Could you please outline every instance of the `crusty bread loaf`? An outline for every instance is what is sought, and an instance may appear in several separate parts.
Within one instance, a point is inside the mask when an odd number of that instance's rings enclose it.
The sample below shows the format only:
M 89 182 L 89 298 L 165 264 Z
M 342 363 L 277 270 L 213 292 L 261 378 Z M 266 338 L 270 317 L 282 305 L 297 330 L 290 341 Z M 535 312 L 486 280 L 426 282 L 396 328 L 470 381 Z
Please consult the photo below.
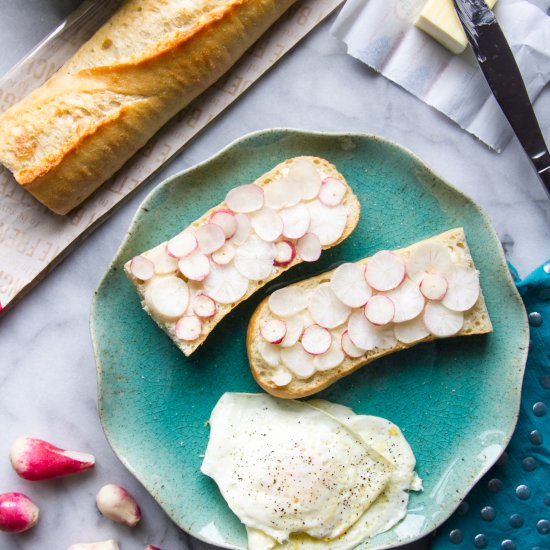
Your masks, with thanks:
M 375 348 L 358 358 L 352 358 L 346 355 L 342 363 L 333 369 L 315 372 L 312 376 L 306 379 L 293 378 L 289 384 L 281 388 L 271 380 L 278 367 L 270 366 L 264 359 L 260 350 L 263 340 L 259 330 L 267 321 L 273 317 L 269 310 L 268 297 L 259 304 L 250 321 L 247 333 L 247 350 L 252 373 L 258 384 L 267 392 L 277 397 L 291 399 L 306 397 L 322 390 L 361 367 L 379 358 L 424 341 L 437 339 L 431 334 L 409 345 L 398 341 L 393 347 L 386 349 Z M 458 264 L 475 268 L 462 228 L 457 228 L 394 252 L 406 261 L 414 249 L 426 243 L 435 242 L 440 243 L 447 247 L 455 257 Z M 492 326 L 481 289 L 475 306 L 464 313 L 464 324 L 456 336 L 462 336 L 487 333 L 492 332 Z M 330 281 L 335 270 L 290 285 L 309 290 L 314 289 L 322 283 Z M 368 265 L 369 257 L 356 263 Z
M 160 319 L 153 314 L 147 306 L 145 297 L 148 283 L 140 280 L 133 275 L 130 269 L 131 259 L 125 265 L 125 272 L 134 285 L 141 298 L 143 308 L 153 319 L 161 329 L 165 331 L 184 354 L 188 356 L 202 344 L 217 324 L 233 309 L 250 296 L 257 290 L 292 267 L 302 262 L 297 254 L 292 261 L 284 266 L 276 267 L 271 276 L 267 277 L 260 281 L 251 281 L 247 291 L 241 299 L 234 303 L 228 304 L 218 304 L 216 313 L 213 317 L 203 320 L 202 332 L 199 338 L 191 342 L 186 342 L 177 338 L 175 330 L 176 322 L 171 322 Z M 323 246 L 322 249 L 329 249 L 343 241 L 350 235 L 357 225 L 360 217 L 360 205 L 358 200 L 344 178 L 331 163 L 321 158 L 304 156 L 286 160 L 258 178 L 254 183 L 262 188 L 288 173 L 289 168 L 299 160 L 306 159 L 312 161 L 323 177 L 331 177 L 336 178 L 347 184 L 347 191 L 342 203 L 347 211 L 347 222 L 340 238 L 332 244 Z M 213 212 L 226 209 L 228 204 L 223 202 L 211 209 L 188 227 L 194 230 L 208 222 Z M 160 244 L 152 250 L 164 250 L 166 242 Z M 147 251 L 142 254 L 147 257 L 152 251 Z M 195 284 L 187 281 L 190 285 Z
M 56 213 L 65 214 L 78 205 L 111 176 L 171 118 L 221 76 L 295 0 L 128 0 L 112 18 L 47 82 L 0 116 L 0 162 L 12 171 L 17 181 L 40 201 Z

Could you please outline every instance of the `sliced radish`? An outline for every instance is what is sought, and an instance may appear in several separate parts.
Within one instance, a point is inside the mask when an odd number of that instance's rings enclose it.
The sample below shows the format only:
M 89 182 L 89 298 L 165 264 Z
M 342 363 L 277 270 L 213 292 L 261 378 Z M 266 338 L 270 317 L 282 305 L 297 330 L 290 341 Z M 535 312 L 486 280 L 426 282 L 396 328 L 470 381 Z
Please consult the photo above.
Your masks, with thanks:
M 342 204 L 332 207 L 325 206 L 318 199 L 307 204 L 311 219 L 309 232 L 316 234 L 319 238 L 322 245 L 329 245 L 334 243 L 340 239 L 346 227 L 348 219 L 348 215 L 346 207 Z
M 322 251 L 322 246 L 318 236 L 312 232 L 306 234 L 298 240 L 296 250 L 299 257 L 302 261 L 309 262 L 313 262 L 318 260 Z
M 350 307 L 360 307 L 364 305 L 371 296 L 372 291 L 365 279 L 365 270 L 363 265 L 352 263 L 346 263 L 339 266 L 332 275 L 330 284 L 333 291 L 340 301 Z
M 296 250 L 293 244 L 287 241 L 282 241 L 275 244 L 276 250 L 276 255 L 274 261 L 274 266 L 285 266 L 289 264 L 295 258 L 296 254 Z
M 283 231 L 283 221 L 277 212 L 270 208 L 263 208 L 251 215 L 251 221 L 252 227 L 258 236 L 263 240 L 268 242 L 272 242 L 279 238 Z
M 366 319 L 375 325 L 380 326 L 386 325 L 394 319 L 395 311 L 395 307 L 393 301 L 385 295 L 379 294 L 370 297 L 364 308 Z
M 438 272 L 446 276 L 449 274 L 452 266 L 452 259 L 448 248 L 439 243 L 426 243 L 416 247 L 413 249 L 407 262 L 407 272 L 412 279 L 418 282 L 418 277 L 422 278 L 425 273 Z
M 273 273 L 274 267 L 273 263 L 276 253 L 275 244 L 266 242 L 256 235 L 252 235 L 246 242 L 237 249 L 234 261 L 234 265 L 241 274 L 248 279 L 256 281 L 267 278 Z
M 477 270 L 464 266 L 458 265 L 453 267 L 448 283 L 448 290 L 442 301 L 443 305 L 454 311 L 466 311 L 472 308 L 478 300 L 480 292 L 479 276 Z
M 222 304 L 231 304 L 241 299 L 247 292 L 249 283 L 248 279 L 242 276 L 234 265 L 220 266 L 214 265 L 211 266 L 210 272 L 203 283 L 204 292 L 215 301 Z
M 291 373 L 285 370 L 280 370 L 272 376 L 272 381 L 276 386 L 281 387 L 287 386 L 292 380 L 292 376 Z
M 436 273 L 427 273 L 422 279 L 419 286 L 420 290 L 425 297 L 430 300 L 438 301 L 442 300 L 446 293 L 448 288 L 448 283 L 446 278 L 442 274 Z
M 307 309 L 303 311 L 302 311 L 301 315 L 303 322 L 303 327 L 306 328 L 314 324 L 316 324 L 314 320 L 308 310 Z
M 384 294 L 391 299 L 395 307 L 394 323 L 401 323 L 412 319 L 418 316 L 423 310 L 425 304 L 425 300 L 417 284 L 406 278 L 400 286 Z
M 182 316 L 187 308 L 189 300 L 189 292 L 187 284 L 181 278 L 174 276 L 157 277 L 149 283 L 145 292 L 145 303 L 154 315 L 161 317 L 168 320 L 176 319 Z
M 308 208 L 304 204 L 300 203 L 292 207 L 283 209 L 279 213 L 283 223 L 283 229 L 282 233 L 284 237 L 291 239 L 297 239 L 306 234 L 310 225 L 310 217 Z
M 270 309 L 273 314 L 282 317 L 290 317 L 304 310 L 307 306 L 307 295 L 305 290 L 298 286 L 290 286 L 284 288 L 278 289 L 269 296 L 268 303 Z
M 341 347 L 343 351 L 348 357 L 353 358 L 358 358 L 364 355 L 366 350 L 360 348 L 353 343 L 349 335 L 348 329 L 341 335 Z
M 272 319 L 265 324 L 261 329 L 261 334 L 263 338 L 267 341 L 272 344 L 277 344 L 281 343 L 286 334 L 287 330 L 286 324 L 284 321 L 277 319 Z
M 213 223 L 207 223 L 197 229 L 196 236 L 200 252 L 204 254 L 210 254 L 223 246 L 226 239 L 223 229 L 219 226 Z
M 301 199 L 308 200 L 315 198 L 319 193 L 321 185 L 321 177 L 315 165 L 308 159 L 298 159 L 289 169 L 288 177 L 297 182 L 301 193 Z
M 225 239 L 230 239 L 235 233 L 237 229 L 237 221 L 233 212 L 229 210 L 218 210 L 211 215 L 210 222 L 221 227 L 225 235 Z
M 264 205 L 264 190 L 256 184 L 247 184 L 235 188 L 229 191 L 226 197 L 226 202 L 228 206 L 233 212 L 240 213 L 247 213 L 259 210 Z
M 226 265 L 232 261 L 235 256 L 236 252 L 235 248 L 229 243 L 225 243 L 221 248 L 212 253 L 211 258 L 213 261 L 219 265 Z
M 314 358 L 314 364 L 317 371 L 326 371 L 335 368 L 341 364 L 344 360 L 345 356 L 341 349 L 339 345 L 332 344 L 328 350 L 324 354 L 318 355 Z
M 348 333 L 351 340 L 354 345 L 367 351 L 377 348 L 382 349 L 392 348 L 396 342 L 392 325 L 384 327 L 378 327 L 369 322 L 362 311 L 356 311 L 351 316 L 348 322 Z
M 401 323 L 395 324 L 394 329 L 396 338 L 401 342 L 406 344 L 410 344 L 421 340 L 428 336 L 430 333 L 426 327 L 423 320 L 423 316 L 420 315 L 414 319 Z
M 236 230 L 234 234 L 231 239 L 231 243 L 238 246 L 245 243 L 248 238 L 250 234 L 251 230 L 251 225 L 249 217 L 245 214 L 240 213 L 235 215 L 234 218 L 236 222 Z
M 366 279 L 369 285 L 373 288 L 380 291 L 386 291 L 391 290 L 399 286 L 403 281 L 405 277 L 405 265 L 402 259 L 396 253 L 389 251 L 380 251 L 373 255 L 369 260 L 366 269 Z
M 285 319 L 286 325 L 286 333 L 283 339 L 279 344 L 283 347 L 290 347 L 297 343 L 302 335 L 304 327 L 303 317 L 299 314 L 294 315 Z
M 312 376 L 315 371 L 313 356 L 307 353 L 304 349 L 301 344 L 296 344 L 289 348 L 282 348 L 280 353 L 281 355 L 281 359 L 285 366 L 297 377 L 301 379 L 306 379 Z
M 277 345 L 271 344 L 264 340 L 260 340 L 258 345 L 260 354 L 262 358 L 269 366 L 276 367 L 280 364 L 280 350 Z
M 340 179 L 332 177 L 328 177 L 323 180 L 319 194 L 319 199 L 324 205 L 332 207 L 341 204 L 347 191 L 347 187 Z
M 306 352 L 312 355 L 319 355 L 326 352 L 329 348 L 331 344 L 331 335 L 328 330 L 318 325 L 313 325 L 307 328 L 306 328 L 302 336 L 301 343 Z
M 163 275 L 175 273 L 177 271 L 178 265 L 177 259 L 169 255 L 166 251 L 166 244 L 162 244 L 144 253 L 143 255 L 154 263 L 155 270 L 155 274 L 159 275 Z
M 197 294 L 192 300 L 192 307 L 193 311 L 197 316 L 201 318 L 206 319 L 210 318 L 214 316 L 216 312 L 216 304 L 214 300 L 210 297 L 204 294 Z
M 155 273 L 155 266 L 153 262 L 144 256 L 136 256 L 131 260 L 130 267 L 130 271 L 133 276 L 143 281 L 147 281 L 153 277 Z
M 426 327 L 434 336 L 441 337 L 448 337 L 457 334 L 461 329 L 463 325 L 463 313 L 450 310 L 440 303 L 434 302 L 429 302 L 426 307 L 424 313 L 423 320 Z
M 167 254 L 177 259 L 181 258 L 189 254 L 196 249 L 198 243 L 194 234 L 187 229 L 168 241 L 166 245 L 166 250 Z
M 209 273 L 211 265 L 210 266 L 210 261 L 206 255 L 198 251 L 195 251 L 178 261 L 178 265 L 180 272 L 187 278 L 194 281 L 201 281 L 205 279 Z
M 194 315 L 190 316 L 185 316 L 179 319 L 177 323 L 176 322 L 175 332 L 178 339 L 186 341 L 194 341 L 200 336 L 202 328 L 202 324 L 200 320 L 197 316 Z
M 300 188 L 296 182 L 286 177 L 281 177 L 268 184 L 265 188 L 265 204 L 269 207 L 278 210 L 298 204 L 302 198 Z
M 332 329 L 344 323 L 348 318 L 352 309 L 340 301 L 333 291 L 331 287 L 330 283 L 323 283 L 313 290 L 309 296 L 308 305 L 309 312 L 316 323 L 325 328 Z

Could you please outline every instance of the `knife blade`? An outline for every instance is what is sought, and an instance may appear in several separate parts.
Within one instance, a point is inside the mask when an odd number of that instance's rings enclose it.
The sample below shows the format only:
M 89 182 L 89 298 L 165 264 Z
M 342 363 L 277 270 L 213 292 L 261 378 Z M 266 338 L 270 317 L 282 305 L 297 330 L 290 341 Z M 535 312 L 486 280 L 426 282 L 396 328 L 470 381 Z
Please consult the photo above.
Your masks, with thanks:
M 550 197 L 550 156 L 519 69 L 509 45 L 499 25 L 493 12 L 489 9 L 484 0 L 453 0 L 457 14 L 483 73 L 497 101 L 519 141 L 532 163 L 549 197 Z

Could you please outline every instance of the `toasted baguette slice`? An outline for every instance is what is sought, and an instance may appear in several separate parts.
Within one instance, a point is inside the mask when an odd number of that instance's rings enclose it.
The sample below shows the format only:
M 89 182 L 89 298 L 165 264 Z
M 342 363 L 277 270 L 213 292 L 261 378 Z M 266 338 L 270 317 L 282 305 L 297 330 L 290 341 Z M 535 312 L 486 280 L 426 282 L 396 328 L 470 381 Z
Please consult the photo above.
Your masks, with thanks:
M 166 249 L 169 240 L 125 263 L 125 270 L 129 279 L 133 282 L 142 302 L 143 308 L 153 319 L 172 339 L 187 357 L 202 344 L 214 328 L 230 311 L 260 288 L 290 268 L 302 262 L 299 252 L 285 265 L 276 265 L 272 259 L 269 268 L 269 273 L 257 280 L 249 278 L 245 291 L 241 297 L 231 302 L 226 302 L 215 299 L 215 314 L 208 318 L 200 317 L 200 333 L 194 340 L 183 340 L 176 335 L 176 326 L 179 319 L 195 315 L 193 297 L 199 294 L 208 294 L 207 289 L 214 271 L 229 269 L 236 270 L 236 259 L 243 244 L 234 244 L 237 256 L 225 267 L 220 268 L 213 261 L 210 254 L 210 273 L 203 281 L 191 281 L 178 269 L 178 261 L 168 255 Z M 339 205 L 332 207 L 322 207 L 323 213 L 322 224 L 326 225 L 326 212 L 339 212 L 344 221 L 341 226 L 341 232 L 336 240 L 321 245 L 320 249 L 328 249 L 338 244 L 350 235 L 357 225 L 360 214 L 360 204 L 342 175 L 337 171 L 336 167 L 327 161 L 316 157 L 297 157 L 285 161 L 257 179 L 254 183 L 264 190 L 283 181 L 294 181 L 287 177 L 297 165 L 315 170 L 320 181 L 335 177 L 345 185 L 345 193 Z M 181 287 L 186 286 L 189 294 L 188 304 L 184 313 L 180 311 L 172 312 L 170 317 L 160 315 L 151 308 L 151 290 L 158 282 L 169 277 L 177 277 L 185 284 L 177 283 Z M 140 259 L 147 258 L 155 264 L 154 275 L 146 280 L 140 279 L 138 273 L 131 267 L 136 258 Z M 225 201 L 207 212 L 182 232 L 194 232 L 211 220 L 213 214 L 220 210 L 232 212 Z M 283 240 L 291 244 L 298 251 L 298 240 L 281 237 L 276 239 L 275 244 Z M 309 208 L 314 204 L 319 206 L 319 198 L 299 201 Z M 257 242 L 259 238 L 251 227 L 250 234 L 244 245 L 253 238 Z M 258 211 L 243 214 L 250 220 Z M 308 236 L 313 231 L 314 225 L 310 225 Z M 231 244 L 234 238 L 229 238 L 226 242 Z M 262 209 L 266 208 L 265 195 Z M 274 210 L 280 215 L 283 209 Z M 270 243 L 268 248 L 274 244 Z
M 401 329 L 408 323 L 389 323 L 383 327 L 376 327 L 367 321 L 368 330 L 373 329 L 378 343 L 367 350 L 358 347 L 349 339 L 349 333 L 345 336 L 346 342 L 342 347 L 342 338 L 348 327 L 349 318 L 358 312 L 365 316 L 365 307 L 352 308 L 346 320 L 336 327 L 330 329 L 332 345 L 328 352 L 315 356 L 304 352 L 302 342 L 298 341 L 294 346 L 288 347 L 289 341 L 273 344 L 268 343 L 260 331 L 273 318 L 282 319 L 289 327 L 291 317 L 276 316 L 270 309 L 268 297 L 261 302 L 251 318 L 247 334 L 247 350 L 252 373 L 258 384 L 267 392 L 277 397 L 291 399 L 305 397 L 319 392 L 345 376 L 376 359 L 422 342 L 439 338 L 427 330 L 424 320 L 429 301 L 420 293 L 424 301 L 421 310 L 408 326 L 414 325 L 416 332 L 412 337 Z M 451 261 L 450 270 L 466 269 L 469 276 L 478 279 L 478 273 L 475 269 L 462 228 L 457 228 L 394 252 L 407 266 L 405 280 L 414 291 L 418 287 L 423 275 L 419 273 L 409 277 L 412 270 L 407 264 L 412 253 L 425 245 L 438 244 L 448 250 Z M 492 326 L 482 293 L 480 288 L 474 304 L 465 311 L 452 314 L 454 323 L 463 314 L 462 328 L 447 336 L 462 336 L 492 332 Z M 305 293 L 305 304 L 311 304 L 312 293 L 324 283 L 330 283 L 336 269 L 286 287 L 300 289 Z M 309 305 L 299 313 L 294 312 L 293 318 L 301 314 L 305 327 L 315 323 Z M 294 371 L 287 366 L 292 364 L 287 350 L 302 346 L 297 352 L 298 359 Z M 370 257 L 356 262 L 367 271 Z M 392 295 L 390 291 L 383 292 L 373 291 L 373 295 L 380 294 Z M 432 301 L 440 308 L 445 301 Z M 354 335 L 357 341 L 357 326 L 364 326 L 356 323 Z M 448 280 L 453 282 L 453 275 L 449 271 Z M 330 362 L 339 363 L 330 369 Z M 401 335 L 402 341 L 395 337 Z

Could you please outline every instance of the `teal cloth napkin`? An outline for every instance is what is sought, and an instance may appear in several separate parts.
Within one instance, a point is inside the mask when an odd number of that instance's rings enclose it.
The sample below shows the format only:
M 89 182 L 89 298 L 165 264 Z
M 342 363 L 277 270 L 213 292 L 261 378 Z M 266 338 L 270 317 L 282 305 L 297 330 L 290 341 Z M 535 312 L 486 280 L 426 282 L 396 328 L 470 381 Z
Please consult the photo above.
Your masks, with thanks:
M 519 278 L 517 271 L 510 266 L 518 290 L 523 299 L 529 317 L 530 331 L 530 345 L 522 391 L 522 396 L 518 424 L 508 447 L 496 464 L 477 484 L 449 520 L 437 531 L 431 547 L 435 550 L 480 548 L 510 550 L 550 550 L 550 260 L 523 280 Z

